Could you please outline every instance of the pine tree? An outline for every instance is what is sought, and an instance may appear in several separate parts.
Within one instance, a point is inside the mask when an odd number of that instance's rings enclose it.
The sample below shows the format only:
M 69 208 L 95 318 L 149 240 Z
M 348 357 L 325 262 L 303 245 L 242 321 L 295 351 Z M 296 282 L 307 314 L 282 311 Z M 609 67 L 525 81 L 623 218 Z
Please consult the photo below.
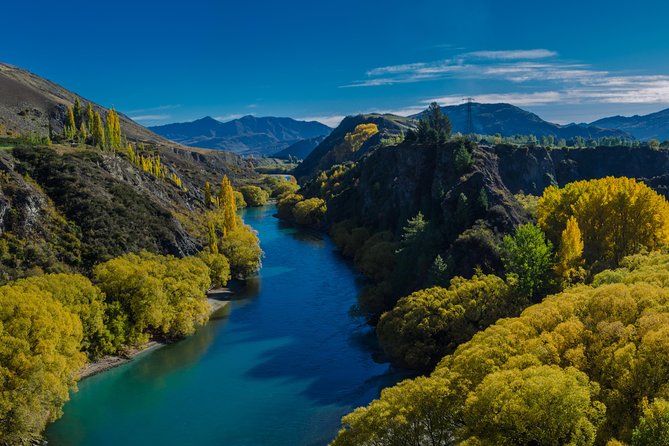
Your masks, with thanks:
M 92 133 L 94 128 L 95 123 L 94 120 L 94 115 L 90 101 L 87 105 L 86 116 L 86 122 L 87 128 L 90 133 Z
M 221 189 L 219 195 L 219 205 L 223 211 L 223 222 L 225 233 L 235 230 L 237 225 L 236 214 L 237 209 L 232 186 L 226 174 L 221 181 Z
M 77 129 L 73 112 L 72 107 L 68 106 L 67 111 L 66 120 L 64 126 L 64 135 L 67 140 L 73 140 L 76 136 Z
M 93 137 L 93 142 L 97 147 L 101 148 L 105 148 L 105 134 L 103 125 L 102 120 L 99 113 L 95 112 L 94 114 L 93 129 L 92 133 Z
M 73 112 L 76 126 L 77 130 L 81 127 L 83 120 L 83 109 L 78 97 L 75 99 Z

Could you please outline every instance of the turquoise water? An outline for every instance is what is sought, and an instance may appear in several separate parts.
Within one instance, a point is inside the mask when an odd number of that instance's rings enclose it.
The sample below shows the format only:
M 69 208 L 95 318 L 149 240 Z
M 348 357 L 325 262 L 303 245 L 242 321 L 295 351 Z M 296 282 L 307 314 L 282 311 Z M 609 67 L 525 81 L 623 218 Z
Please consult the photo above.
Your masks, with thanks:
M 210 323 L 186 340 L 145 354 L 125 365 L 83 381 L 64 409 L 64 416 L 50 427 L 46 434 L 50 446 L 77 445 L 158 445 L 299 446 L 326 445 L 336 433 L 342 415 L 378 396 L 380 389 L 396 382 L 398 377 L 387 365 L 373 361 L 376 346 L 373 335 L 363 321 L 348 315 L 357 293 L 356 277 L 349 264 L 336 252 L 331 242 L 320 235 L 285 226 L 272 216 L 273 207 L 246 210 L 243 218 L 258 231 L 265 256 L 260 276 L 250 281 L 244 295 L 213 317 Z

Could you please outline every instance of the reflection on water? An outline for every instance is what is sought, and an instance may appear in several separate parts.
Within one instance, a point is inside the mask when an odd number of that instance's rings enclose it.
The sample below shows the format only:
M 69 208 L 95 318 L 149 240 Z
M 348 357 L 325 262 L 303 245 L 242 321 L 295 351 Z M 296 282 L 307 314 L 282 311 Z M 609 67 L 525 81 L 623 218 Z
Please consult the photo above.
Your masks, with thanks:
M 373 360 L 378 351 L 373 334 L 364 321 L 351 317 L 349 310 L 355 302 L 357 280 L 349 264 L 336 253 L 330 241 L 321 234 L 284 225 L 272 217 L 273 207 L 246 210 L 243 218 L 258 231 L 266 255 L 260 277 L 249 280 L 245 289 L 235 295 L 231 303 L 193 336 L 183 341 L 146 354 L 131 363 L 81 382 L 79 391 L 66 406 L 64 417 L 49 428 L 47 434 L 50 445 L 181 445 L 186 444 L 247 446 L 311 446 L 327 444 L 336 432 L 342 415 L 378 396 L 380 389 L 400 379 L 387 365 Z

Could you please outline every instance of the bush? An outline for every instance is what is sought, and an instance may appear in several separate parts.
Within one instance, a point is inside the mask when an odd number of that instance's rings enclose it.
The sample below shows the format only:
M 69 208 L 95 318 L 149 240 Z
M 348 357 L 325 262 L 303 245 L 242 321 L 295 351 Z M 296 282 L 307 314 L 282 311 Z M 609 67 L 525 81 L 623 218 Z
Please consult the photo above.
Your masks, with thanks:
M 268 192 L 261 188 L 257 186 L 244 186 L 239 190 L 243 196 L 245 202 L 248 206 L 255 207 L 263 206 L 268 203 L 269 197 Z
M 327 208 L 325 201 L 319 198 L 310 198 L 295 204 L 293 211 L 293 215 L 295 222 L 302 225 L 315 226 L 321 226 L 323 222 Z

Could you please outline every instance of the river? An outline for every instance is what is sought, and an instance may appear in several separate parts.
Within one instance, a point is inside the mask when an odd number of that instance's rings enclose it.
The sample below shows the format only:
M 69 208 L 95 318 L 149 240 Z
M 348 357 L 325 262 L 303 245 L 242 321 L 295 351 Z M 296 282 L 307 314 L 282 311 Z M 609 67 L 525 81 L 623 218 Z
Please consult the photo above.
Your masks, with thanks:
M 393 384 L 400 378 L 388 365 L 373 360 L 377 349 L 373 334 L 363 320 L 351 316 L 349 310 L 355 302 L 358 286 L 356 275 L 347 261 L 341 257 L 327 237 L 285 225 L 273 217 L 274 207 L 269 206 L 242 211 L 245 221 L 258 231 L 265 257 L 259 276 L 249 281 L 245 292 L 211 318 L 210 322 L 185 340 L 144 354 L 127 364 L 84 380 L 65 407 L 63 417 L 49 427 L 46 434 L 50 446 L 161 445 L 294 446 L 325 446 L 336 434 L 343 414 L 376 398 L 382 388 Z

